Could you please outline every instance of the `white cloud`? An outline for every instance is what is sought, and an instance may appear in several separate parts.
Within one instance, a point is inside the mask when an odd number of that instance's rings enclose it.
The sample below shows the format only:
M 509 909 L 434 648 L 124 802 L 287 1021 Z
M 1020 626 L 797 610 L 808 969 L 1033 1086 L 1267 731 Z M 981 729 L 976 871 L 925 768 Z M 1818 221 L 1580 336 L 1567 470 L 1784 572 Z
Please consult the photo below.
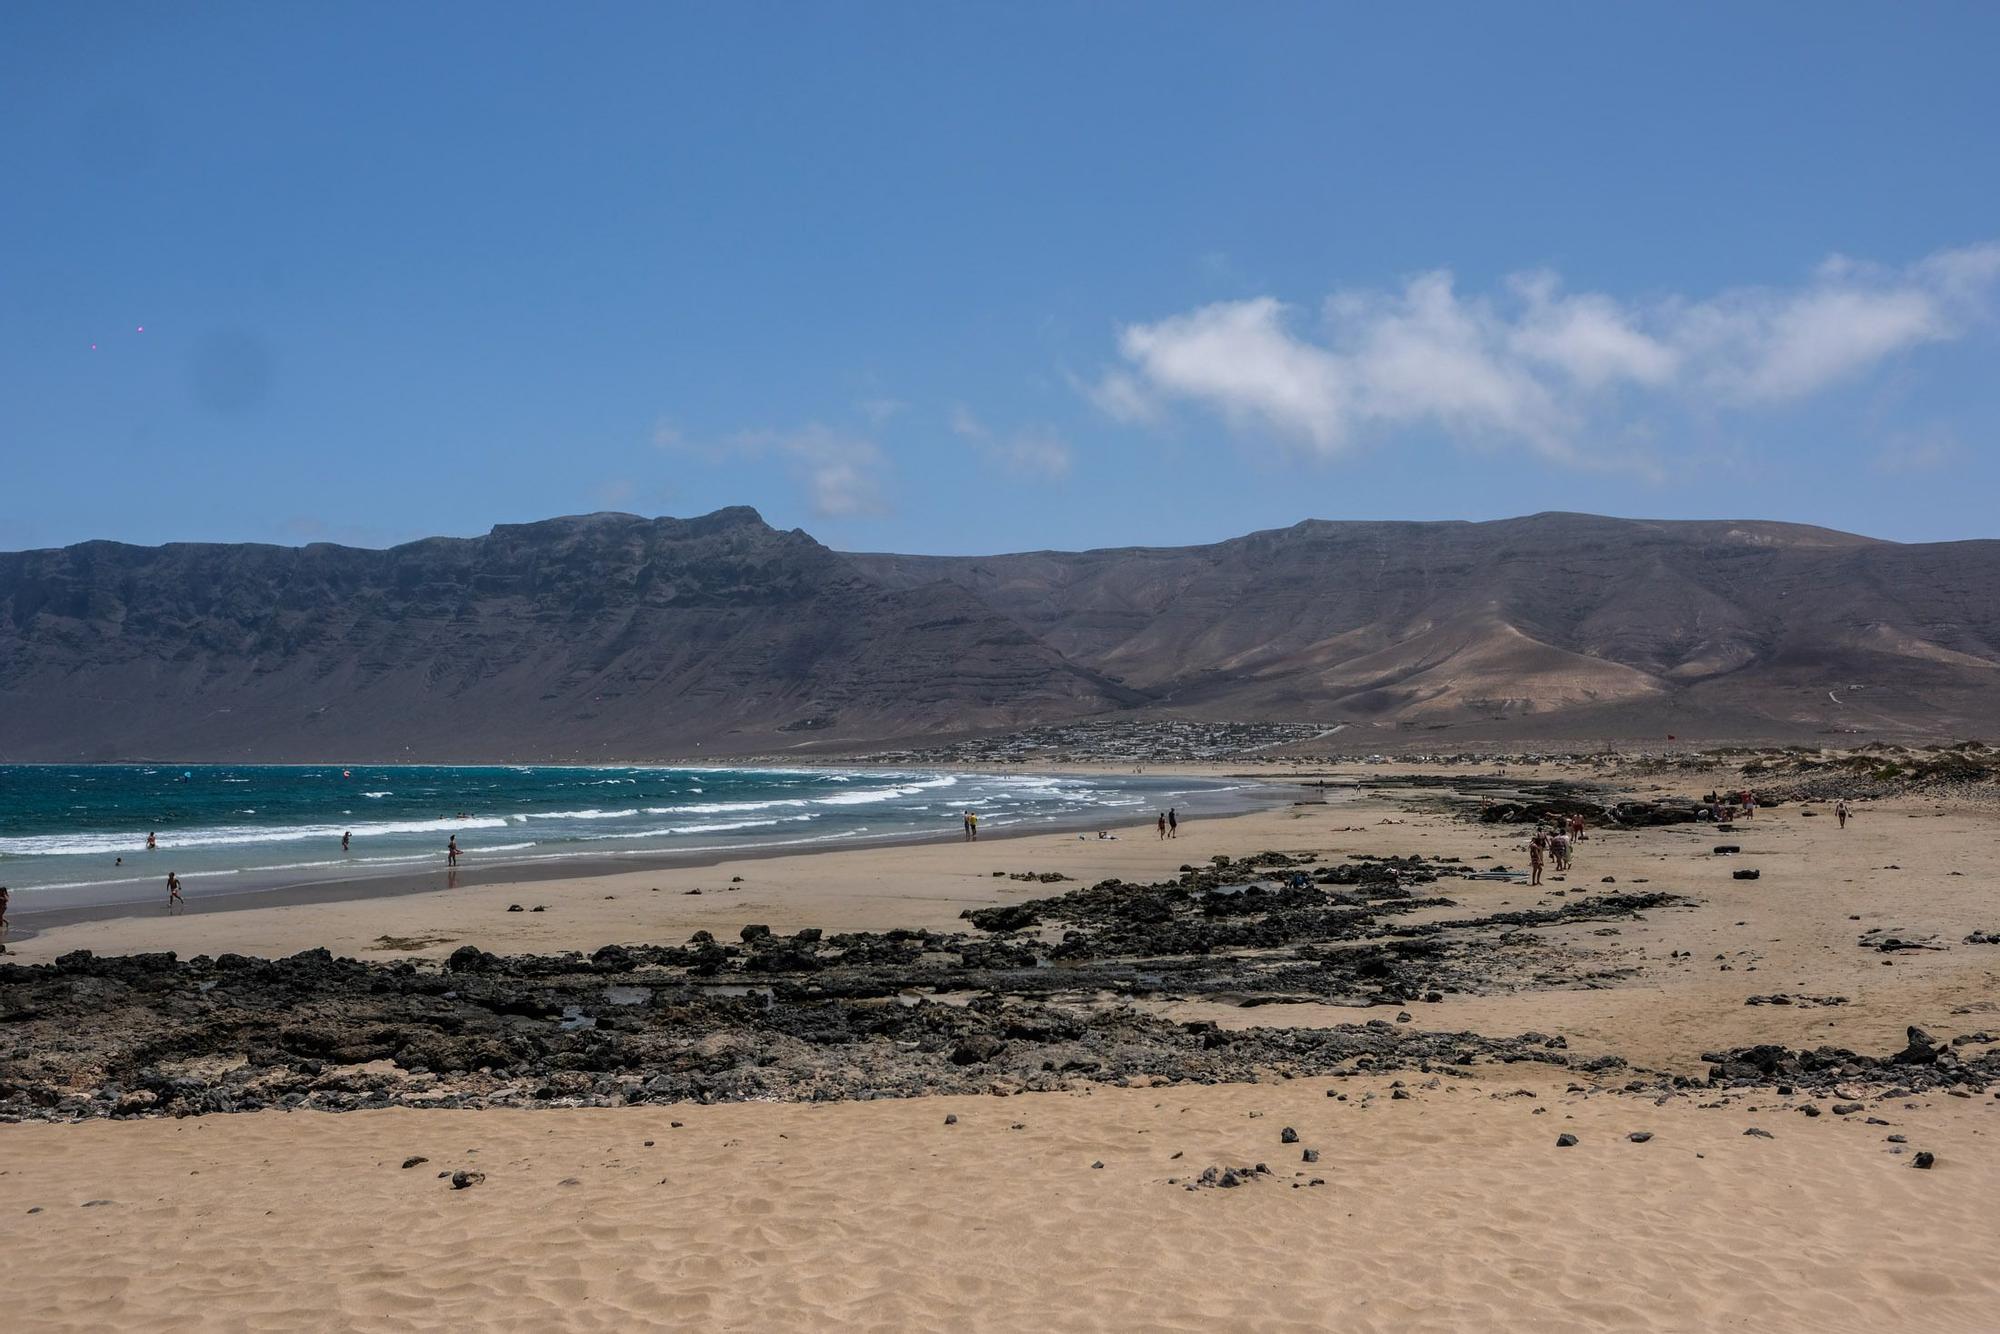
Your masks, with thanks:
M 1628 314 L 1609 298 L 1597 294 L 1561 295 L 1557 277 L 1545 271 L 1510 279 L 1510 286 L 1524 303 L 1524 310 L 1506 334 L 1509 349 L 1529 361 L 1551 367 L 1586 389 L 1596 389 L 1623 379 L 1650 386 L 1670 381 L 1679 369 L 1680 354 L 1672 347 L 1635 326 Z
M 1286 326 L 1284 308 L 1271 297 L 1218 303 L 1154 323 L 1127 326 L 1120 335 L 1120 352 L 1138 373 L 1135 378 L 1112 373 L 1102 391 L 1136 418 L 1153 410 L 1154 396 L 1205 400 L 1242 428 L 1260 422 L 1284 434 L 1301 436 L 1327 452 L 1343 444 L 1349 414 L 1347 372 L 1339 356 L 1294 336 Z
M 1073 456 L 1066 442 L 1052 429 L 1031 427 L 1000 436 L 993 432 L 965 406 L 961 404 L 953 407 L 949 418 L 950 430 L 973 446 L 988 462 L 1019 476 L 1055 482 L 1066 477 L 1073 466 Z
M 1093 382 L 1072 379 L 1072 384 L 1102 411 L 1115 420 L 1128 424 L 1155 423 L 1161 418 L 1160 406 L 1134 375 L 1112 369 Z
M 1393 291 L 1341 291 L 1326 300 L 1318 327 L 1305 331 L 1295 311 L 1269 296 L 1213 304 L 1119 331 L 1120 362 L 1081 388 L 1106 415 L 1125 422 L 1158 421 L 1174 404 L 1199 404 L 1243 432 L 1262 432 L 1326 457 L 1402 429 L 1430 426 L 1472 443 L 1513 442 L 1555 458 L 1578 458 L 1576 446 L 1617 396 L 1653 395 L 1661 404 L 1726 403 L 1752 408 L 1796 401 L 1866 373 L 1890 358 L 1928 343 L 1958 338 L 1986 314 L 2000 273 L 2000 242 L 1938 253 L 1900 269 L 1835 258 L 1798 287 L 1734 289 L 1700 301 L 1680 297 L 1628 305 L 1602 293 L 1565 293 L 1554 273 L 1536 272 L 1510 277 L 1497 297 L 1462 296 L 1445 270 L 1420 274 Z
M 884 485 L 889 462 L 874 441 L 813 422 L 792 430 L 745 430 L 707 441 L 694 441 L 664 420 L 655 427 L 654 442 L 659 448 L 703 456 L 715 463 L 744 459 L 781 461 L 806 494 L 814 516 L 825 518 L 876 517 L 889 512 Z
M 949 418 L 950 429 L 961 438 L 974 441 L 983 441 L 989 438 L 990 433 L 981 421 L 963 404 L 953 405 Z
M 857 411 L 872 425 L 879 428 L 903 413 L 909 405 L 902 400 L 885 396 L 862 398 L 855 403 Z

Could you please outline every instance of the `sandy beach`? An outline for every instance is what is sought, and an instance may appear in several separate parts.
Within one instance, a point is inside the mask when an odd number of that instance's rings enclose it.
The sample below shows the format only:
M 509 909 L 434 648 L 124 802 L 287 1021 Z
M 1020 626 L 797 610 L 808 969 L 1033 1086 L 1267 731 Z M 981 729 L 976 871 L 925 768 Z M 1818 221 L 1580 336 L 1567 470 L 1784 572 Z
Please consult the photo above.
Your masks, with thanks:
M 1406 1330 L 1991 1329 L 1998 1111 L 1947 1097 L 1889 1113 L 1891 1128 L 1743 1107 L 1711 1111 L 1563 1092 L 1562 1084 L 1446 1084 L 1394 1102 L 1384 1081 L 1342 1081 L 1345 1103 L 1327 1098 L 1325 1080 L 1281 1084 L 861 1103 L 542 1112 L 285 1114 L 8 1128 L 0 1196 L 10 1220 L 3 1274 L 15 1329 L 509 1328 L 591 1330 L 673 1325 L 736 1330 L 833 1328 Z M 1179 1188 L 1208 1165 L 1266 1162 L 1272 1176 L 1235 1190 Z M 1883 1142 L 1897 1132 L 1938 1154 L 1935 1170 L 1916 1173 Z M 438 1172 L 470 1169 L 487 1180 L 455 1192 Z M 1288 1124 L 1320 1162 L 1279 1141 Z
M 1764 1043 L 1888 1054 L 1919 1024 L 1943 1043 L 1999 1025 L 2000 948 L 1961 942 L 2000 924 L 1981 870 L 2000 827 L 1990 810 L 1909 798 L 1864 804 L 1844 831 L 1825 807 L 1780 806 L 1738 825 L 1726 858 L 1706 825 L 1592 833 L 1571 872 L 1535 890 L 1510 881 L 1440 880 L 1453 906 L 1417 909 L 1413 922 L 1562 904 L 1571 893 L 1664 889 L 1683 901 L 1621 919 L 1536 926 L 1538 946 L 1591 960 L 1589 985 L 1519 986 L 1407 1003 L 1408 1031 L 1560 1034 L 1575 1058 L 1614 1053 L 1630 1066 L 1584 1076 L 1532 1065 L 1136 1088 L 1081 1082 L 1064 1092 L 837 1102 L 463 1110 L 302 1111 L 1 1126 L 0 1214 L 14 1219 L 0 1269 L 24 1328 L 500 1327 L 589 1329 L 676 1322 L 717 1328 L 1792 1329 L 1990 1329 L 2000 1100 L 1854 1089 L 1857 1111 L 1828 1090 L 1618 1091 L 1637 1069 L 1702 1079 L 1710 1050 Z M 1468 823 L 1397 792 L 1341 793 L 1331 801 L 1189 824 L 1169 843 L 1136 826 L 1110 841 L 1064 835 L 829 852 L 668 871 L 66 926 L 19 944 L 16 962 L 44 962 L 68 951 L 284 955 L 319 946 L 358 958 L 435 960 L 466 945 L 509 956 L 726 935 L 755 922 L 777 931 L 965 930 L 959 913 L 1070 889 L 993 872 L 1169 881 L 1181 865 L 1269 850 L 1524 862 L 1522 827 Z M 1381 1008 L 1139 997 L 1134 1010 L 1237 1030 L 1382 1022 Z M 1203 1171 L 1261 1164 L 1242 1187 L 1182 1189 Z M 1886 952 L 1864 946 L 1870 932 L 1946 946 Z M 484 1172 L 463 1191 L 437 1173 Z

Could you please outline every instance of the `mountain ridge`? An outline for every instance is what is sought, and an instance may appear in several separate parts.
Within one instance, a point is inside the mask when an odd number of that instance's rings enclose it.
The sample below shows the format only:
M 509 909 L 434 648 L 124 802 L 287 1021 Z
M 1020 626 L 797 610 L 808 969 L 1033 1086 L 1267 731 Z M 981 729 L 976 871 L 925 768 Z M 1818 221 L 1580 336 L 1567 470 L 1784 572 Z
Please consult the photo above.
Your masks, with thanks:
M 1755 520 L 1639 520 L 1557 512 L 1486 521 L 1312 520 L 1200 545 L 946 556 L 843 553 L 740 505 L 685 519 L 605 512 L 494 526 L 485 536 L 426 538 L 388 548 L 185 543 L 148 547 L 100 541 L 0 555 L 0 761 L 142 758 L 558 760 L 854 750 L 876 743 L 1118 715 L 1351 724 L 1391 743 L 1706 735 L 1739 740 L 1977 735 L 2000 719 L 2000 541 L 1900 544 L 1817 527 Z

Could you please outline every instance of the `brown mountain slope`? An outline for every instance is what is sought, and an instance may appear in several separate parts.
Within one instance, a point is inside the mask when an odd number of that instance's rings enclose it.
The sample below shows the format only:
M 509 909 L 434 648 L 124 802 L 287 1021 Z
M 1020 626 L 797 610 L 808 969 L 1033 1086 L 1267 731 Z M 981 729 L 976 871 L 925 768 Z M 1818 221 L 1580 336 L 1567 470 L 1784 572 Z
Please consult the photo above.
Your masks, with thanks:
M 1665 731 L 1738 736 L 1810 735 L 1829 728 L 1912 733 L 1992 731 L 2000 714 L 2000 542 L 1902 546 L 1806 526 L 1750 522 L 1658 522 L 1547 514 L 1487 523 L 1307 523 L 1207 546 L 959 558 L 857 557 L 859 567 L 892 588 L 949 578 L 1037 633 L 1071 659 L 1151 692 L 1159 704 L 1195 715 L 1346 721 L 1474 735 L 1651 736 Z
M 837 744 L 940 729 L 995 728 L 1102 710 L 1137 698 L 1062 657 L 952 583 L 887 590 L 802 532 L 776 532 L 746 508 L 686 521 L 600 515 L 497 528 L 483 539 L 431 539 L 380 552 L 346 548 L 188 545 L 145 549 L 106 543 L 0 556 L 0 758 L 13 760 L 118 758 L 564 759 L 780 749 L 806 742 Z
M 950 558 L 842 554 L 734 508 L 691 521 L 603 514 L 498 528 L 481 539 L 432 539 L 391 549 L 98 543 L 0 556 L 0 761 L 157 758 L 582 759 L 849 749 L 884 740 L 1001 729 L 1125 710 L 1210 719 L 1353 723 L 1359 743 L 1655 737 L 1991 736 L 2000 730 L 2000 542 L 1901 545 L 1783 523 L 1638 522 L 1559 513 L 1485 523 L 1307 523 L 1207 546 Z

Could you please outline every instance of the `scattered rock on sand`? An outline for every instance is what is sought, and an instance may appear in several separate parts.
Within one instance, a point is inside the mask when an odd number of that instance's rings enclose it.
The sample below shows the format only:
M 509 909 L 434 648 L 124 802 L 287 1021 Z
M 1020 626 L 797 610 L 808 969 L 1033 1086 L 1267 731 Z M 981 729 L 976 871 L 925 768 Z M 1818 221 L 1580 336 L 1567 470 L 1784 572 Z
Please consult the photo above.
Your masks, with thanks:
M 1935 1159 L 1933 1153 L 1926 1151 L 1919 1151 L 1913 1158 L 1911 1165 L 1914 1168 L 1928 1170 L 1934 1166 Z
M 1298 1134 L 1293 1127 L 1287 1126 L 1281 1130 L 1281 1144 L 1294 1144 L 1298 1142 L 1299 1138 Z
M 450 1179 L 452 1190 L 463 1190 L 482 1183 L 486 1178 L 484 1173 L 464 1170 L 457 1170 L 452 1173 Z
M 1630 1142 L 1643 1144 L 1649 1141 L 1653 1138 L 1652 1132 L 1646 1131 L 1636 1131 L 1630 1133 L 1627 1137 Z
M 419 1155 L 414 1155 L 405 1159 L 401 1165 L 402 1169 L 406 1170 L 428 1162 L 429 1158 Z
M 1573 1147 L 1579 1142 L 1576 1135 L 1565 1132 L 1558 1135 L 1556 1142 L 1557 1147 Z

